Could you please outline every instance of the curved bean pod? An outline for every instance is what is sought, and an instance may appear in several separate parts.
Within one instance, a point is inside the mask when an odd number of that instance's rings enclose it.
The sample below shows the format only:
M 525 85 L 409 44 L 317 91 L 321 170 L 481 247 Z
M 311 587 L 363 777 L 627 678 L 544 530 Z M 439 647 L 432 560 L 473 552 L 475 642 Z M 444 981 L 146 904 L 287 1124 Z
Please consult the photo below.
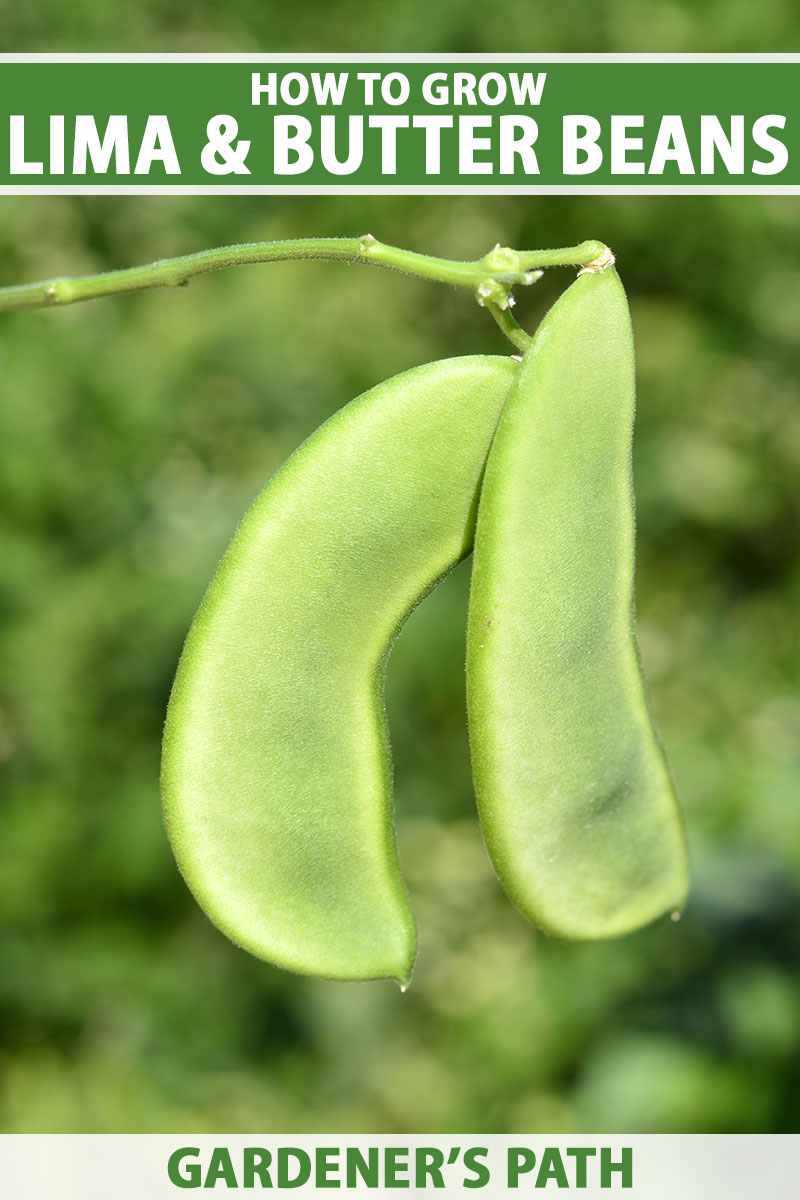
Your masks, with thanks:
M 614 269 L 580 275 L 549 312 L 529 348 L 502 414 L 487 465 L 476 531 L 468 633 L 468 703 L 474 779 L 484 837 L 502 884 L 521 911 L 544 930 L 570 939 L 594 939 L 624 934 L 683 902 L 687 885 L 685 837 L 667 765 L 649 713 L 634 632 L 634 517 L 630 459 L 634 404 L 633 344 L 626 297 Z
M 340 979 L 409 978 L 416 951 L 416 930 L 397 860 L 391 802 L 391 770 L 383 700 L 384 665 L 393 640 L 407 615 L 441 577 L 471 550 L 478 491 L 494 429 L 517 366 L 509 359 L 476 356 L 431 363 L 392 378 L 347 405 L 306 441 L 274 476 L 243 519 L 214 577 L 188 635 L 170 700 L 163 749 L 162 787 L 166 825 L 180 869 L 206 913 L 232 940 L 257 956 L 290 970 Z

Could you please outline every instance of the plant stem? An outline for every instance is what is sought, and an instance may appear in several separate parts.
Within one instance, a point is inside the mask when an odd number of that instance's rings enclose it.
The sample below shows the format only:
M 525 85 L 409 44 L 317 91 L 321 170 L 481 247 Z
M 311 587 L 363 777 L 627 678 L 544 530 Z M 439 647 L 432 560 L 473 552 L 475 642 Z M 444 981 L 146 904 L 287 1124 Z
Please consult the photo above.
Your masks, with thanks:
M 369 234 L 359 238 L 321 238 L 244 244 L 217 248 L 141 266 L 82 277 L 60 277 L 36 283 L 0 288 L 0 312 L 65 305 L 100 297 L 155 288 L 184 286 L 195 276 L 234 265 L 305 259 L 317 259 L 366 263 L 390 268 L 429 280 L 473 289 L 514 343 L 519 346 L 520 327 L 497 315 L 506 311 L 512 286 L 532 284 L 540 268 L 556 266 L 592 266 L 609 253 L 600 242 L 588 241 L 572 247 L 541 251 L 519 252 L 499 246 L 478 260 L 462 262 L 419 254 L 381 243 Z
M 523 353 L 527 350 L 533 339 L 518 323 L 509 308 L 502 309 L 496 304 L 490 301 L 485 306 L 491 314 L 502 331 L 515 347 Z

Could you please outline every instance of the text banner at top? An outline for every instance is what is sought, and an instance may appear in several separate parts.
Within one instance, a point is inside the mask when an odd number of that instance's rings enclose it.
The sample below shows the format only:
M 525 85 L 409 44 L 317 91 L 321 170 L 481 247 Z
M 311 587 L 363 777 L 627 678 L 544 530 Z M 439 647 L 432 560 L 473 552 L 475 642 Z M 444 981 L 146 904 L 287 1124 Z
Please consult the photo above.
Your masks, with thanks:
M 503 193 L 525 194 L 800 193 L 800 55 L 520 55 L 0 55 L 0 194 L 410 193 L 414 194 Z

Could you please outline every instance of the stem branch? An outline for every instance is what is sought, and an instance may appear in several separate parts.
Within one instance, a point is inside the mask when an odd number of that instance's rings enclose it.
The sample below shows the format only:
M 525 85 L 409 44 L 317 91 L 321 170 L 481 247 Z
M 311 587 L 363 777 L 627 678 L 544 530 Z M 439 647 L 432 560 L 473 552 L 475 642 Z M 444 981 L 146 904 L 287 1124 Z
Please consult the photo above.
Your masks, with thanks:
M 515 347 L 523 353 L 527 350 L 533 339 L 518 323 L 509 308 L 502 309 L 496 304 L 488 302 L 485 306 L 491 314 L 502 331 Z
M 519 252 L 499 245 L 483 257 L 473 261 L 457 261 L 420 254 L 384 244 L 369 234 L 356 238 L 315 238 L 244 244 L 216 248 L 131 268 L 80 277 L 60 277 L 40 282 L 0 288 L 0 312 L 59 306 L 101 297 L 161 287 L 183 286 L 196 276 L 230 266 L 302 259 L 315 259 L 365 263 L 393 269 L 428 280 L 472 289 L 519 349 L 526 336 L 507 311 L 512 287 L 532 284 L 543 267 L 604 265 L 610 251 L 601 242 L 587 241 L 576 246 L 550 250 Z

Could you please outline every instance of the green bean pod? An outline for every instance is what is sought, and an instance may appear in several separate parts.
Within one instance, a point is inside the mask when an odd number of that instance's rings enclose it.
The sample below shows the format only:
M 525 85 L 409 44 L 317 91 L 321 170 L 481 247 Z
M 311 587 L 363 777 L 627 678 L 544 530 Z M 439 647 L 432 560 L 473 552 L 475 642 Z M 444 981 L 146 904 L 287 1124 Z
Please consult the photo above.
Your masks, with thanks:
M 231 939 L 258 957 L 290 970 L 338 979 L 409 978 L 416 951 L 416 930 L 397 859 L 391 800 L 391 769 L 383 698 L 384 666 L 397 631 L 416 604 L 472 547 L 478 493 L 491 438 L 517 366 L 511 359 L 474 356 L 437 362 L 408 371 L 377 386 L 339 411 L 300 447 L 270 481 L 243 519 L 215 575 L 189 632 L 170 699 L 163 746 L 162 787 L 166 825 L 181 872 L 206 913 Z
M 634 363 L 631 324 L 624 290 L 613 267 L 598 273 L 582 273 L 548 313 L 525 356 L 502 415 L 488 461 L 477 522 L 468 626 L 468 705 L 474 780 L 484 837 L 502 885 L 522 912 L 545 931 L 573 940 L 596 939 L 623 934 L 682 904 L 688 883 L 685 836 L 670 775 L 648 707 L 634 629 L 634 514 L 631 468 L 631 444 L 634 410 Z

